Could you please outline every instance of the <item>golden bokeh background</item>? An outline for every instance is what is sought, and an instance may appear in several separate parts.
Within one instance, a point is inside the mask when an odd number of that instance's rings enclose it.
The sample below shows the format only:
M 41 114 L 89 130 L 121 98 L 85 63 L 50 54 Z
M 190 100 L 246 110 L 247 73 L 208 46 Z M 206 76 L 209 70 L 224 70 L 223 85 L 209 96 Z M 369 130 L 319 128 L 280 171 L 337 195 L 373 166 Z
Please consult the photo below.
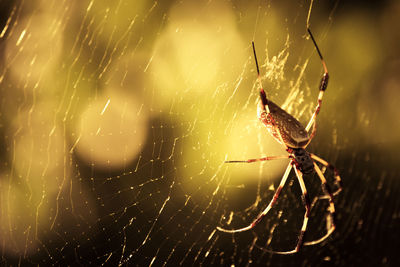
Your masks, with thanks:
M 162 255 L 176 255 L 184 263 L 198 260 L 189 253 L 199 245 L 199 258 L 205 259 L 211 253 L 216 264 L 238 264 L 255 259 L 245 253 L 252 249 L 247 242 L 237 258 L 223 252 L 223 246 L 208 246 L 216 235 L 212 229 L 224 222 L 232 210 L 239 213 L 239 221 L 249 221 L 262 207 L 283 173 L 287 160 L 250 164 L 224 164 L 224 160 L 239 160 L 285 154 L 284 148 L 275 141 L 257 119 L 256 108 L 258 99 L 255 68 L 250 41 L 255 41 L 263 83 L 269 97 L 305 124 L 311 115 L 316 103 L 322 66 L 305 28 L 310 4 L 306 1 L 196 1 L 192 0 L 176 1 L 106 1 L 102 0 L 70 1 L 1 1 L 0 45 L 1 49 L 0 103 L 0 246 L 2 250 L 2 263 L 73 264 L 77 258 L 85 264 L 97 265 L 106 262 L 147 264 L 169 262 Z M 400 15 L 400 2 L 393 0 L 380 3 L 353 1 L 314 1 L 310 19 L 310 25 L 326 61 L 331 76 L 318 119 L 317 135 L 310 149 L 338 166 L 348 187 L 367 186 L 377 190 L 388 180 L 396 184 L 386 196 L 398 193 L 398 170 L 395 163 L 400 143 L 399 109 L 396 104 L 400 98 Z M 172 237 L 175 224 L 187 237 L 196 233 L 208 241 Z M 166 238 L 175 245 L 159 254 L 163 247 L 151 244 Z M 339 206 L 349 213 L 350 192 L 345 192 Z M 393 220 L 398 220 L 399 208 L 397 204 L 389 213 L 397 214 Z M 376 261 L 394 263 L 384 254 Z M 83 246 L 83 252 L 77 256 L 71 252 Z M 358 195 L 365 199 L 367 188 Z M 114 235 L 125 237 L 110 241 Z M 108 244 L 105 249 L 96 242 Z

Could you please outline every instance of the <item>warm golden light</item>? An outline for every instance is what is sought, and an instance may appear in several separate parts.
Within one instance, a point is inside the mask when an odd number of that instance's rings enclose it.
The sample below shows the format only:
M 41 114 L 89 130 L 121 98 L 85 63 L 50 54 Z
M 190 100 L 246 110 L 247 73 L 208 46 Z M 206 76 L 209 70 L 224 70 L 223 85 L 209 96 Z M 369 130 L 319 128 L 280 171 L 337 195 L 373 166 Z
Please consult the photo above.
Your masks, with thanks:
M 13 266 L 93 266 L 246 265 L 316 265 L 348 263 L 352 265 L 395 265 L 391 253 L 399 212 L 398 198 L 400 129 L 398 104 L 400 97 L 400 1 L 310 1 L 180 0 L 158 1 L 132 0 L 96 0 L 78 1 L 18 0 L 1 2 L 0 41 L 0 232 L 1 264 Z M 316 133 L 306 151 L 319 156 L 309 155 L 299 149 L 294 152 L 296 163 L 304 175 L 304 181 L 292 171 L 285 172 L 289 159 L 283 158 L 261 162 L 241 163 L 226 162 L 289 155 L 286 147 L 275 140 L 257 117 L 261 83 L 267 97 L 311 130 L 313 122 L 308 123 L 316 110 Z M 265 249 L 285 251 L 294 247 L 307 227 L 303 246 L 322 239 L 321 245 L 306 248 L 294 258 L 274 255 Z M 303 136 L 302 129 L 281 113 L 280 126 L 286 137 Z M 342 193 L 328 196 L 324 182 L 335 190 L 339 179 L 344 182 Z M 329 72 L 329 84 L 323 94 L 318 91 L 325 69 Z M 263 210 L 269 213 L 250 231 L 246 228 Z M 255 45 L 260 75 L 259 84 L 252 43 Z M 304 214 L 307 195 L 310 200 L 311 212 Z M 319 53 L 311 39 L 307 26 L 318 44 Z M 236 226 L 247 231 L 232 233 Z M 328 216 L 334 209 L 337 216 Z M 374 253 L 365 258 L 365 251 Z M 275 204 L 267 208 L 272 198 Z
M 156 42 L 150 67 L 152 72 L 152 79 L 157 89 L 159 96 L 156 100 L 159 105 L 168 107 L 176 97 L 195 97 L 213 93 L 221 82 L 234 80 L 240 74 L 241 68 L 247 55 L 243 53 L 244 45 L 234 24 L 234 17 L 230 5 L 212 2 L 205 7 L 193 1 L 175 5 L 170 12 L 170 19 L 166 28 Z M 193 17 L 203 18 L 195 21 Z
M 64 154 L 64 137 L 59 125 L 53 123 L 53 114 L 50 112 L 55 106 L 41 104 L 35 107 L 36 112 L 31 114 L 27 111 L 23 112 L 14 122 L 13 132 L 10 132 L 10 136 L 14 135 L 14 141 L 11 145 L 14 147 L 12 157 L 13 165 L 17 176 L 26 182 L 34 200 L 32 201 L 38 201 L 44 187 L 49 194 L 57 192 L 63 180 L 64 166 L 63 168 Z
M 39 13 L 22 19 L 16 28 L 14 28 L 9 38 L 6 42 L 5 60 L 6 64 L 6 69 L 10 71 L 14 79 L 18 82 L 27 78 L 33 83 L 32 86 L 41 79 L 50 77 L 55 67 L 62 52 L 63 35 L 61 26 L 57 18 L 51 14 Z
M 270 136 L 265 126 L 259 122 L 255 113 L 250 111 L 246 114 L 240 114 L 234 124 L 230 133 L 226 138 L 224 147 L 226 156 L 226 160 L 244 160 L 269 156 L 281 156 L 287 154 L 283 146 Z M 279 179 L 282 175 L 285 168 L 287 166 L 288 160 L 282 159 L 248 164 L 242 163 L 227 163 L 226 167 L 231 169 L 232 176 L 231 181 L 233 183 L 244 183 L 248 182 L 248 179 L 271 179 L 269 180 Z

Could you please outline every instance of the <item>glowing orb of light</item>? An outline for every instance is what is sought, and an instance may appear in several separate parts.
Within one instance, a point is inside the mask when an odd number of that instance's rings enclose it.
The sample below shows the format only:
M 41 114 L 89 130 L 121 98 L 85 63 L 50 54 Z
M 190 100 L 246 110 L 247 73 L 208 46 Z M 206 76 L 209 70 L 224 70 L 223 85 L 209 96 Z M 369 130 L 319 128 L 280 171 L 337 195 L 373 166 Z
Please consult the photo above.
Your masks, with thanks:
M 101 97 L 89 104 L 81 114 L 80 118 L 75 126 L 75 141 L 76 146 L 75 150 L 82 159 L 91 164 L 96 168 L 118 168 L 123 167 L 134 159 L 142 149 L 146 140 L 147 128 L 147 115 L 142 105 L 132 98 L 128 98 L 112 92 L 109 96 Z

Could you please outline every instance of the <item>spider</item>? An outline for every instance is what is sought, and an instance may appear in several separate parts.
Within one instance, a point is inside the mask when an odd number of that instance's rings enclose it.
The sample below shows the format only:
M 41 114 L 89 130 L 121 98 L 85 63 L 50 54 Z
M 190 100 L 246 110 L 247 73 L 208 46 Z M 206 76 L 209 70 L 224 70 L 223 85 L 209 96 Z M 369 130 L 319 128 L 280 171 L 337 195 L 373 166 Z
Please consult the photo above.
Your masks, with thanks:
M 216 227 L 220 231 L 230 233 L 236 233 L 249 230 L 256 226 L 267 214 L 275 204 L 292 168 L 293 168 L 300 186 L 302 193 L 302 201 L 305 208 L 305 212 L 301 230 L 298 236 L 297 244 L 293 250 L 285 251 L 275 251 L 264 249 L 269 252 L 280 254 L 292 254 L 298 252 L 303 245 L 314 245 L 320 243 L 330 236 L 336 227 L 334 219 L 335 213 L 335 206 L 332 198 L 342 190 L 341 179 L 336 168 L 323 159 L 305 150 L 315 135 L 316 129 L 316 118 L 319 113 L 324 93 L 327 87 L 329 78 L 328 69 L 316 42 L 309 28 L 307 28 L 308 33 L 321 60 L 324 72 L 319 87 L 319 93 L 316 107 L 311 118 L 306 127 L 272 101 L 268 99 L 262 85 L 257 57 L 254 42 L 252 42 L 253 51 L 257 70 L 257 77 L 260 89 L 260 99 L 257 110 L 259 120 L 266 126 L 269 133 L 280 143 L 286 146 L 287 155 L 279 156 L 271 156 L 254 159 L 225 161 L 227 163 L 249 163 L 281 159 L 291 159 L 276 190 L 272 199 L 266 208 L 255 218 L 251 224 L 245 227 L 237 229 L 227 229 Z M 320 179 L 324 196 L 320 197 L 329 201 L 329 213 L 328 217 L 330 224 L 325 235 L 316 240 L 304 242 L 303 238 L 306 231 L 311 207 L 305 184 L 303 178 L 303 174 L 310 174 L 315 172 Z M 333 194 L 329 187 L 323 173 L 316 163 L 317 162 L 334 172 L 335 182 L 338 188 Z

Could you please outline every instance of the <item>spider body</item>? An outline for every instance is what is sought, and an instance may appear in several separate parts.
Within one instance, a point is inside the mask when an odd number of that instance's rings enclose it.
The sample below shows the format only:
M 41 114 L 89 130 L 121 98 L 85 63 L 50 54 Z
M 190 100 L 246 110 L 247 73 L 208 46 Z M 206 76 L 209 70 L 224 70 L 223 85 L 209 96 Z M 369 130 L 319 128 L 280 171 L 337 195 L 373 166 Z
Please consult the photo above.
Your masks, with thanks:
M 283 188 L 292 169 L 295 173 L 302 192 L 302 199 L 305 209 L 302 227 L 298 236 L 298 240 L 294 249 L 287 251 L 273 251 L 261 248 L 269 252 L 280 254 L 292 254 L 298 252 L 302 245 L 312 245 L 320 243 L 332 234 L 336 227 L 334 219 L 335 209 L 333 197 L 342 190 L 341 181 L 340 177 L 336 168 L 323 159 L 313 154 L 306 151 L 306 148 L 313 138 L 316 131 L 316 118 L 320 110 L 323 95 L 327 87 L 329 77 L 327 67 L 311 31 L 307 29 L 317 51 L 323 65 L 324 73 L 320 82 L 317 105 L 311 118 L 306 127 L 288 113 L 273 102 L 268 99 L 262 85 L 260 73 L 255 49 L 254 42 L 252 44 L 257 71 L 260 90 L 260 100 L 257 109 L 258 118 L 266 127 L 269 133 L 280 143 L 286 147 L 287 155 L 277 156 L 270 156 L 254 159 L 242 160 L 224 161 L 227 163 L 249 163 L 280 159 L 291 159 L 276 190 L 272 199 L 266 208 L 247 226 L 237 229 L 226 229 L 218 226 L 217 230 L 228 233 L 236 233 L 249 230 L 256 226 L 277 202 L 279 195 Z M 316 240 L 304 242 L 303 238 L 306 231 L 310 213 L 312 206 L 309 199 L 303 178 L 303 174 L 309 174 L 316 173 L 321 183 L 322 190 L 325 195 L 315 199 L 327 199 L 329 203 L 327 222 L 327 231 L 325 235 Z M 333 171 L 336 184 L 339 188 L 332 193 L 324 175 L 317 162 Z
M 288 147 L 287 151 L 293 156 L 292 160 L 296 167 L 304 174 L 309 174 L 314 172 L 314 165 L 309 153 L 304 149 L 310 140 L 310 136 L 303 125 L 296 119 L 273 102 L 267 99 L 270 113 L 269 117 L 263 109 L 263 101 L 260 100 L 257 111 L 259 120 L 265 125 L 269 133 L 280 143 L 282 143 Z M 275 122 L 276 128 L 274 126 Z
M 270 113 L 270 117 L 263 109 L 263 104 L 260 100 L 257 111 L 259 120 L 264 124 L 271 135 L 281 144 L 283 140 L 283 144 L 291 148 L 300 148 L 304 147 L 309 143 L 310 137 L 308 133 L 302 124 L 296 119 L 291 115 L 277 105 L 273 102 L 267 99 Z M 277 124 L 275 129 L 273 123 Z

